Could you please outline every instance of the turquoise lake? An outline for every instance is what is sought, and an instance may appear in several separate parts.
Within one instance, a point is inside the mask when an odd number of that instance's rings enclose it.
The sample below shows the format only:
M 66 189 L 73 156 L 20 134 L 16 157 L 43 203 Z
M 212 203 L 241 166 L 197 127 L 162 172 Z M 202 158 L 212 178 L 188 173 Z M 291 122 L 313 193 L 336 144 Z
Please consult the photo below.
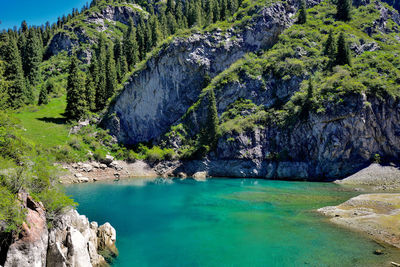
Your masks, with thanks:
M 138 179 L 116 182 L 73 185 L 66 187 L 66 191 L 79 203 L 78 211 L 101 224 L 108 221 L 117 229 L 117 244 L 120 254 L 112 266 L 281 266 L 390 266 L 390 261 L 399 261 L 400 256 L 398 251 L 389 247 L 383 247 L 361 235 L 330 224 L 326 219 L 313 211 L 318 208 L 329 205 L 337 205 L 360 193 L 346 190 L 338 185 L 325 183 L 291 182 L 248 179 L 212 179 L 205 182 L 197 182 L 191 179 L 181 180 L 169 180 L 159 179 L 151 182 Z M 383 249 L 386 254 L 377 256 L 373 252 L 377 249 Z

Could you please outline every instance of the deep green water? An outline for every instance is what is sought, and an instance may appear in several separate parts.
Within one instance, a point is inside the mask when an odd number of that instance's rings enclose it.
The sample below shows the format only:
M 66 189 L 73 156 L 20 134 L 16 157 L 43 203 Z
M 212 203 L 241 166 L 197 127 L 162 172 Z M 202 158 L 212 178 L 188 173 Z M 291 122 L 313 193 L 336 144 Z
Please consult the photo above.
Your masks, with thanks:
M 347 192 L 342 188 L 334 184 L 318 183 L 270 181 L 264 180 L 215 179 L 204 182 L 197 182 L 190 180 L 168 182 L 160 179 L 153 183 L 135 179 L 114 183 L 100 183 L 68 186 L 67 191 L 80 204 L 78 208 L 79 212 L 100 223 L 108 221 L 117 229 L 117 244 L 120 254 L 113 266 L 350 266 L 390 266 L 389 262 L 399 260 L 399 255 L 395 250 L 381 246 L 363 236 L 332 225 L 323 217 L 312 211 L 320 207 L 339 204 L 356 195 L 356 192 Z M 372 253 L 377 249 L 384 249 L 385 255 L 377 256 Z

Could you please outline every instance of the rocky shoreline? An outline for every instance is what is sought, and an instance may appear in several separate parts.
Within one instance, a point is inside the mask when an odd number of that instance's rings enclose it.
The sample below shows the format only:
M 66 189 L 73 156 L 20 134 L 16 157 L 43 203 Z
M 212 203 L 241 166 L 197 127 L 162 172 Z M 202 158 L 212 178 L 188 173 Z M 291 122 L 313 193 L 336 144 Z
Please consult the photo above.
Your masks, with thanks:
M 20 193 L 19 198 L 27 211 L 27 215 L 21 231 L 17 236 L 4 234 L 0 251 L 2 263 L 3 267 L 30 266 L 46 266 L 50 267 L 59 266 L 89 267 L 108 266 L 108 261 L 119 254 L 115 244 L 116 240 L 116 231 L 108 222 L 100 226 L 95 222 L 90 222 L 85 216 L 81 215 L 74 209 L 69 209 L 52 220 L 50 224 L 48 223 L 46 211 L 42 203 L 36 201 L 26 193 Z
M 325 208 L 318 209 L 318 212 L 329 217 L 332 223 L 345 227 L 352 230 L 367 234 L 371 238 L 379 242 L 383 242 L 391 245 L 400 248 L 400 194 L 394 194 L 383 193 L 379 194 L 364 194 L 353 198 L 337 206 L 323 207 Z
M 400 194 L 394 193 L 387 193 L 385 194 L 365 194 L 351 199 L 344 203 L 337 206 L 321 208 L 318 212 L 329 217 L 331 222 L 359 232 L 366 233 L 373 239 L 400 248 Z M 208 178 L 217 176 L 209 174 L 215 174 L 209 169 L 210 164 L 195 162 L 183 163 L 179 161 L 165 161 L 152 166 L 142 161 L 137 161 L 133 163 L 111 160 L 107 163 L 92 162 L 63 165 L 63 168 L 70 172 L 66 175 L 60 177 L 62 183 L 66 184 L 75 183 L 83 183 L 100 181 L 115 180 L 130 178 L 141 178 L 154 179 L 160 177 L 168 178 L 169 177 L 182 178 L 191 177 L 198 181 L 204 181 Z M 344 179 L 335 181 L 335 183 L 344 186 L 349 187 L 357 191 L 384 191 L 397 192 L 400 188 L 400 169 L 394 166 L 383 166 L 379 164 L 371 164 L 371 165 Z M 243 175 L 244 178 L 252 176 Z M 253 178 L 261 178 L 256 176 Z

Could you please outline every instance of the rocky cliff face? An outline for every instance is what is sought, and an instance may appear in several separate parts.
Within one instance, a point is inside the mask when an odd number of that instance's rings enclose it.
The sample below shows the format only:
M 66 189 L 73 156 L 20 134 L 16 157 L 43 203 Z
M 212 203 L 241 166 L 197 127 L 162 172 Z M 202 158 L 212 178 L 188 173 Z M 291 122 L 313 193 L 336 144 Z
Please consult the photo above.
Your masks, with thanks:
M 82 23 L 77 24 L 73 23 L 69 25 L 65 25 L 63 30 L 54 35 L 46 49 L 45 54 L 45 58 L 49 58 L 64 51 L 68 52 L 68 54 L 72 53 L 73 49 L 78 49 L 77 55 L 82 61 L 86 63 L 90 62 L 91 56 L 90 50 L 83 47 L 86 45 L 91 45 L 96 41 L 90 31 L 103 32 L 109 29 L 110 25 L 116 25 L 117 22 L 127 25 L 131 17 L 136 25 L 141 15 L 142 16 L 147 17 L 147 12 L 137 5 L 115 6 L 108 5 L 100 10 L 99 12 L 92 12 L 84 19 L 82 21 L 86 27 L 82 27 Z
M 221 137 L 218 142 L 217 149 L 207 160 L 183 162 L 175 171 L 175 176 L 180 172 L 191 174 L 201 171 L 206 171 L 210 176 L 223 177 L 254 177 L 265 178 L 321 180 L 339 178 L 349 175 L 364 167 L 372 161 L 375 154 L 383 155 L 390 160 L 397 160 L 400 156 L 400 104 L 398 100 L 388 99 L 384 100 L 375 98 L 367 100 L 366 96 L 354 96 L 348 98 L 338 106 L 331 105 L 323 115 L 311 114 L 305 121 L 300 121 L 289 127 L 266 126 L 261 128 L 246 131 L 240 134 L 231 134 Z
M 198 98 L 208 77 L 213 78 L 239 59 L 246 53 L 268 48 L 277 42 L 279 34 L 293 23 L 291 17 L 295 11 L 293 7 L 287 6 L 281 3 L 276 3 L 264 8 L 252 20 L 244 25 L 223 31 L 218 29 L 208 33 L 195 33 L 186 38 L 176 38 L 156 55 L 147 62 L 145 69 L 136 74 L 125 87 L 124 90 L 110 109 L 111 118 L 106 121 L 106 125 L 119 140 L 127 144 L 133 144 L 158 138 L 162 134 L 166 132 L 172 123 L 176 122 Z
M 79 215 L 77 211 L 72 209 L 57 217 L 53 222 L 53 227 L 48 228 L 46 217 L 46 213 L 42 204 L 34 201 L 30 196 L 25 193 L 21 193 L 20 196 L 22 203 L 27 210 L 26 222 L 22 225 L 22 231 L 16 239 L 5 249 L 3 267 L 19 267 L 23 266 L 48 267 L 68 266 L 75 267 L 107 266 L 107 261 L 98 253 L 106 251 L 109 255 L 116 256 L 118 252 L 115 246 L 116 236 L 116 230 L 108 223 L 98 227 L 96 222 L 89 223 L 88 219 L 83 215 Z

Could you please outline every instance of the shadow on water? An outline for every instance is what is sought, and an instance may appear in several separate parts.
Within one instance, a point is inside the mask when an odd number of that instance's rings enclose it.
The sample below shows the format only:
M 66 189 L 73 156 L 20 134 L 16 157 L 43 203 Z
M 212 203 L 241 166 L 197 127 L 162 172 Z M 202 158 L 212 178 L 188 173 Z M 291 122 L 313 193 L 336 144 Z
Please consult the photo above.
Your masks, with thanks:
M 38 120 L 49 123 L 59 124 L 62 125 L 60 124 L 65 124 L 67 123 L 67 119 L 65 118 L 57 118 L 45 117 L 41 117 L 43 118 L 38 118 Z

